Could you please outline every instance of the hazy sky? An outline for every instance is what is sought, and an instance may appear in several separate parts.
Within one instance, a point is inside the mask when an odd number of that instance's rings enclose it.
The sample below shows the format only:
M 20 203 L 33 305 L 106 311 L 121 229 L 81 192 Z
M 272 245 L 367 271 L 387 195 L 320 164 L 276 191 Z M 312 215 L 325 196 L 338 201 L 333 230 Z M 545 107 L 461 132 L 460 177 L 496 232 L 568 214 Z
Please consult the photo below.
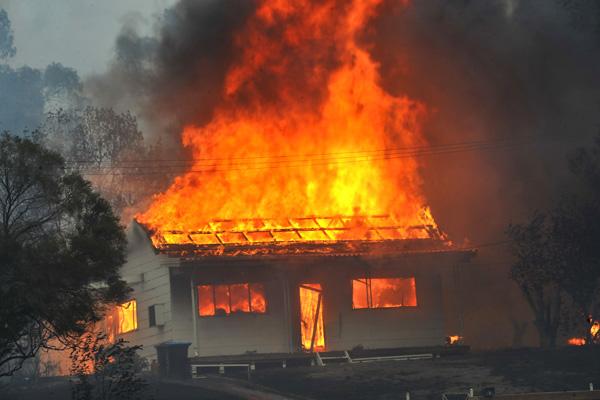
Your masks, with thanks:
M 173 4 L 177 0 L 0 0 L 0 7 L 6 10 L 12 23 L 18 55 L 10 63 L 15 66 L 26 64 L 36 67 L 43 67 L 52 62 L 58 62 L 77 69 L 82 76 L 95 72 L 103 72 L 113 53 L 115 39 L 124 22 L 134 20 L 138 25 L 141 32 L 149 32 L 154 24 L 155 16 L 167 7 Z

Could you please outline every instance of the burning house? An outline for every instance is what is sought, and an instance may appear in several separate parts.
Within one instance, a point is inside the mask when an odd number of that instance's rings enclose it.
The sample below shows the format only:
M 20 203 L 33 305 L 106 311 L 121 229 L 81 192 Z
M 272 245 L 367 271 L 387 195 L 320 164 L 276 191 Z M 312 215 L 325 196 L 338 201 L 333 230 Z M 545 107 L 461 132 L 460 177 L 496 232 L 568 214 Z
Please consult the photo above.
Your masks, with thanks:
M 170 341 L 191 343 L 189 355 L 210 356 L 248 353 L 287 353 L 350 349 L 356 347 L 381 348 L 441 345 L 449 333 L 445 327 L 446 301 L 452 274 L 466 264 L 473 252 L 455 247 L 439 229 L 423 195 L 419 153 L 429 148 L 421 129 L 428 108 L 418 101 L 388 93 L 381 85 L 377 66 L 361 36 L 372 16 L 379 12 L 380 0 L 332 1 L 312 2 L 258 1 L 256 8 L 232 36 L 233 56 L 223 79 L 222 92 L 209 121 L 187 124 L 181 138 L 193 157 L 167 166 L 185 167 L 167 191 L 156 196 L 149 208 L 137 216 L 129 231 L 130 252 L 123 274 L 134 289 L 131 300 L 114 319 L 114 331 L 133 343 L 145 345 L 146 356 L 154 357 L 153 346 Z
M 123 272 L 135 289 L 131 300 L 119 314 L 124 324 L 118 325 L 123 337 L 134 343 L 144 345 L 146 357 L 155 357 L 154 346 L 167 342 L 190 342 L 189 356 L 234 355 L 248 353 L 283 353 L 346 350 L 359 346 L 373 349 L 443 345 L 447 334 L 444 315 L 444 285 L 452 284 L 453 271 L 468 263 L 472 252 L 454 248 L 430 226 L 410 227 L 414 238 L 400 239 L 401 228 L 388 216 L 350 217 L 289 219 L 289 226 L 275 228 L 270 220 L 245 221 L 252 224 L 244 229 L 237 228 L 239 221 L 212 221 L 205 229 L 190 233 L 166 232 L 151 241 L 147 231 L 136 222 L 130 230 L 130 259 Z M 330 239 L 345 234 L 360 235 L 360 239 Z

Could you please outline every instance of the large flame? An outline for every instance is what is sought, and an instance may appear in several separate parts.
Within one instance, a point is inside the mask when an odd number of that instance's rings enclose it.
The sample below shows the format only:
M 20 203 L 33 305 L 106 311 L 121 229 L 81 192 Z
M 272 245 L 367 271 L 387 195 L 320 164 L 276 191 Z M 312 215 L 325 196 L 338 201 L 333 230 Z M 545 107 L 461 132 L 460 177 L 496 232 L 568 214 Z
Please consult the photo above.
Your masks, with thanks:
M 237 229 L 264 228 L 264 224 L 256 227 L 253 218 L 285 220 L 291 217 L 317 216 L 390 215 L 401 226 L 435 225 L 422 194 L 418 160 L 407 154 L 398 157 L 398 149 L 406 150 L 425 145 L 420 124 L 425 112 L 425 106 L 406 97 L 395 97 L 381 88 L 378 68 L 365 47 L 358 43 L 358 38 L 376 12 L 381 0 L 325 1 L 300 1 L 262 0 L 235 40 L 239 56 L 228 71 L 220 101 L 210 122 L 205 125 L 184 127 L 182 142 L 192 150 L 194 161 L 190 171 L 178 177 L 166 192 L 157 196 L 147 211 L 136 218 L 160 236 L 170 231 L 190 232 L 203 230 L 216 219 L 243 219 Z

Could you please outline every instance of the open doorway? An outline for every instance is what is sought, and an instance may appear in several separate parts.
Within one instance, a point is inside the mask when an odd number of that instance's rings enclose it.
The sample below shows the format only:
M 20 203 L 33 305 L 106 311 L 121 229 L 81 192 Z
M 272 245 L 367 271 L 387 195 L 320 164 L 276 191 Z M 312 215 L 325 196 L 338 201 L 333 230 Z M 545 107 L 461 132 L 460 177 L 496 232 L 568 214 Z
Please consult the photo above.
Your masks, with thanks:
M 303 350 L 312 352 L 325 350 L 325 337 L 323 319 L 323 301 L 322 288 L 320 284 L 301 284 L 299 287 L 301 331 L 301 344 Z

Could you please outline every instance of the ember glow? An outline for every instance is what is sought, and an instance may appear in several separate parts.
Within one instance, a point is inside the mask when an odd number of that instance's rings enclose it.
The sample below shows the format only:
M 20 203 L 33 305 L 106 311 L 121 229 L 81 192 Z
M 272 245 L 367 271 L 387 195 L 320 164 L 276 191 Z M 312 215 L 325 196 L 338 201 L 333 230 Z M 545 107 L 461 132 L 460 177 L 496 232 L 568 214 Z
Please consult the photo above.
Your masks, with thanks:
M 458 335 L 451 335 L 447 337 L 447 343 L 450 345 L 458 344 L 461 340 L 462 342 L 463 337 Z
M 568 338 L 567 344 L 574 346 L 582 346 L 586 344 L 586 342 L 585 338 L 570 338 L 569 340 Z
M 325 337 L 323 319 L 323 303 L 322 288 L 320 284 L 304 284 L 299 287 L 300 310 L 301 316 L 301 344 L 303 350 L 312 351 L 325 351 Z
M 590 335 L 592 342 L 596 342 L 600 341 L 600 321 L 595 321 L 589 316 L 590 330 Z M 587 343 L 586 338 L 574 337 L 568 339 L 567 342 L 568 345 L 578 346 L 582 346 Z
M 406 97 L 392 96 L 381 88 L 378 66 L 357 40 L 382 0 L 324 1 L 271 1 L 263 0 L 235 38 L 238 56 L 228 71 L 223 90 L 211 121 L 202 126 L 188 125 L 182 132 L 182 143 L 192 150 L 194 161 L 188 172 L 176 178 L 169 189 L 156 197 L 147 211 L 137 216 L 137 220 L 152 231 L 154 244 L 199 242 L 206 245 L 216 234 L 232 233 L 215 244 L 248 242 L 248 231 L 259 241 L 278 241 L 272 232 L 295 241 L 380 240 L 403 238 L 430 238 L 428 231 L 421 229 L 395 229 L 391 237 L 365 236 L 365 226 L 352 219 L 356 216 L 385 216 L 391 226 L 414 227 L 436 227 L 421 190 L 420 165 L 410 150 L 426 146 L 421 130 L 425 106 Z M 312 226 L 314 233 L 289 232 L 301 227 L 292 218 L 323 217 L 336 224 L 324 236 L 323 226 Z

